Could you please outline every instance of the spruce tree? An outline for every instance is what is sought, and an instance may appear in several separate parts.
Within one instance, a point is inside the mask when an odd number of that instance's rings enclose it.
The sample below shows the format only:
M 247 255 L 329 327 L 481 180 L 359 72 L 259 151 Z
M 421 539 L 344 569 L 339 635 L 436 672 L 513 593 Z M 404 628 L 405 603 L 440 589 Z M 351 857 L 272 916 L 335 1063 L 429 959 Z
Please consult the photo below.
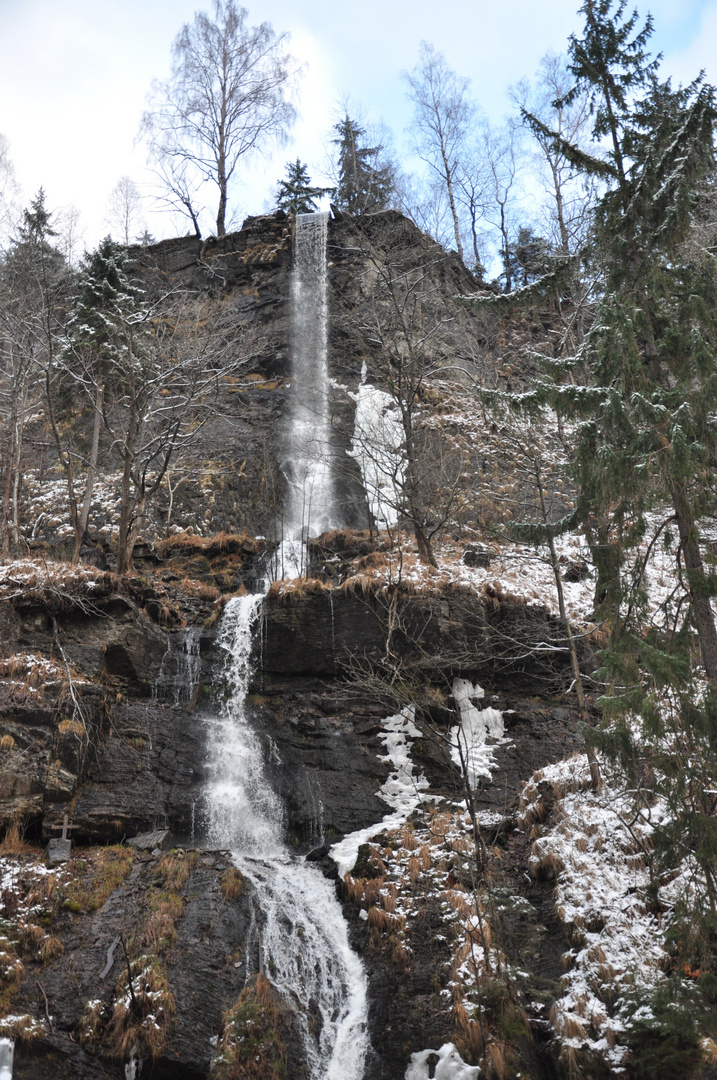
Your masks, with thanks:
M 286 175 L 278 184 L 276 196 L 276 208 L 292 214 L 301 214 L 312 213 L 317 210 L 317 201 L 321 196 L 332 192 L 333 188 L 317 187 L 311 185 L 311 179 L 308 173 L 308 166 L 297 157 L 296 162 L 288 162 L 285 169 Z
M 347 115 L 335 127 L 336 137 L 332 141 L 338 148 L 337 185 L 335 191 L 336 204 L 340 210 L 353 214 L 373 212 L 385 209 L 388 205 L 394 188 L 390 167 L 380 164 L 380 157 L 383 147 L 362 145 L 366 131 Z
M 624 15 L 625 2 L 586 0 L 584 35 L 569 39 L 570 69 L 576 80 L 572 93 L 587 92 L 593 104 L 595 154 L 568 144 L 534 117 L 525 117 L 583 172 L 601 177 L 606 188 L 595 209 L 592 242 L 583 255 L 597 280 L 595 318 L 575 354 L 544 361 L 545 374 L 528 393 L 507 402 L 514 411 L 526 413 L 550 405 L 573 434 L 571 472 L 578 492 L 574 517 L 549 531 L 581 525 L 587 535 L 598 574 L 597 613 L 608 633 L 600 673 L 604 725 L 597 740 L 604 750 L 620 757 L 639 793 L 646 775 L 671 809 L 656 833 L 658 865 L 673 869 L 686 856 L 701 869 L 687 902 L 689 933 L 705 942 L 717 926 L 717 822 L 712 791 L 717 770 L 717 635 L 711 599 L 717 592 L 717 580 L 705 564 L 701 521 L 717 508 L 713 471 L 717 455 L 717 236 L 694 237 L 714 200 L 715 168 L 713 136 L 716 117 L 714 89 L 701 78 L 679 89 L 659 78 L 657 62 L 646 51 L 653 23 Z M 676 590 L 657 610 L 649 601 L 649 549 L 659 543 L 676 552 Z M 524 289 L 522 299 L 556 285 L 557 274 Z

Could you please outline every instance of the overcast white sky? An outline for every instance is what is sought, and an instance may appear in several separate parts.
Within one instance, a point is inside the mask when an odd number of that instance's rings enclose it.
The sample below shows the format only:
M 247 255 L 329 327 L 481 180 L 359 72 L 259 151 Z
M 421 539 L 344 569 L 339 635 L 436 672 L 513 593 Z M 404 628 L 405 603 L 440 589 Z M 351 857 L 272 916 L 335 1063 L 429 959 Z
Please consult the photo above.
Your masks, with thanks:
M 211 3 L 200 0 L 0 0 L 0 132 L 7 136 L 24 203 L 43 184 L 49 207 L 78 206 L 89 247 L 108 231 L 105 217 L 110 193 L 120 177 L 128 173 L 144 190 L 150 188 L 143 147 L 134 144 L 150 80 L 168 74 L 171 44 L 182 24 Z M 362 105 L 369 119 L 388 124 L 400 149 L 410 114 L 399 72 L 414 66 L 422 38 L 444 52 L 454 70 L 471 79 L 474 94 L 495 122 L 510 109 L 506 89 L 523 77 L 531 77 L 547 50 L 563 51 L 569 33 L 579 28 L 578 0 L 371 0 L 255 0 L 247 5 L 251 24 L 269 20 L 277 32 L 290 31 L 292 53 L 307 63 L 299 104 L 301 116 L 290 146 L 259 162 L 246 175 L 235 206 L 238 218 L 267 209 L 285 162 L 298 155 L 309 164 L 314 179 L 320 181 L 329 135 L 342 96 Z M 705 67 L 708 79 L 717 80 L 717 0 L 654 0 L 649 7 L 655 18 L 654 50 L 665 53 L 663 72 L 687 82 Z M 146 215 L 151 230 L 157 237 L 173 231 L 165 217 Z

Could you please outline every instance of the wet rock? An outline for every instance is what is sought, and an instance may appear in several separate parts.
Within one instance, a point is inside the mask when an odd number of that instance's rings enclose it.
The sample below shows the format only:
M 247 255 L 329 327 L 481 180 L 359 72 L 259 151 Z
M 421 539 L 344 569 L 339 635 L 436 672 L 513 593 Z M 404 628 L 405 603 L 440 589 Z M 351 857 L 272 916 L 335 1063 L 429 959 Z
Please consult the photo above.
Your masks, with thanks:
M 491 562 L 491 554 L 488 550 L 477 545 L 470 545 L 462 552 L 461 561 L 467 566 L 473 568 L 477 567 L 482 568 L 487 568 Z
M 128 846 L 143 851 L 165 851 L 170 849 L 173 845 L 173 841 L 172 836 L 169 830 L 160 830 L 140 834 L 130 838 L 127 842 Z

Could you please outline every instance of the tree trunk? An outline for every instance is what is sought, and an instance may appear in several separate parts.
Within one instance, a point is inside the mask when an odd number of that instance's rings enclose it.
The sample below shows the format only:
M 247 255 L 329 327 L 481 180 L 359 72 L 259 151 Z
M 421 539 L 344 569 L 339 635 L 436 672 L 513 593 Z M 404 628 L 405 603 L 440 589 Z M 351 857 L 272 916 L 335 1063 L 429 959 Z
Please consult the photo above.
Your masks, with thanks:
M 96 390 L 93 435 L 89 462 L 82 507 L 81 511 L 75 522 L 75 547 L 71 564 L 76 566 L 79 561 L 82 543 L 86 534 L 97 466 L 99 447 L 100 430 L 102 422 L 102 408 L 104 393 L 104 387 L 98 383 Z
M 23 428 L 23 423 L 17 416 L 15 427 L 15 439 L 13 469 L 12 502 L 12 529 L 13 541 L 16 552 L 19 547 L 20 541 L 19 518 L 19 493 L 21 478 L 21 463 Z
M 116 572 L 119 576 L 127 573 L 129 566 L 128 552 L 131 511 L 130 498 L 130 461 L 129 456 L 126 453 L 121 484 L 121 503 Z
M 464 256 L 460 236 L 460 229 L 457 211 L 454 194 L 452 178 L 452 170 L 445 153 L 442 148 L 442 154 L 448 198 L 453 222 L 456 245 L 456 249 L 461 260 L 464 261 Z
M 692 511 L 681 484 L 675 480 L 671 480 L 671 498 L 677 521 L 691 601 L 692 613 L 697 630 L 705 673 L 713 686 L 717 688 L 717 632 L 714 615 L 707 587 L 707 580 L 699 544 L 698 534 Z
M 227 202 L 227 181 L 223 157 L 220 157 L 218 164 L 218 172 L 217 181 L 219 188 L 219 202 L 217 216 L 217 237 L 224 236 L 226 231 L 225 226 L 225 221 Z
M 433 567 L 437 567 L 437 563 L 431 547 L 430 541 L 426 535 L 421 525 L 414 519 L 412 522 L 420 560 Z
M 589 715 L 585 699 L 576 643 L 572 632 L 565 605 L 562 574 L 553 536 L 549 536 L 548 543 L 558 599 L 560 617 L 564 627 L 569 651 L 572 672 L 578 704 L 578 712 L 582 723 L 589 725 Z M 592 791 L 599 792 L 601 785 L 601 777 L 599 763 L 593 748 L 586 743 L 586 754 L 590 770 Z M 545 502 L 542 480 L 538 471 L 537 482 L 544 525 L 549 523 Z

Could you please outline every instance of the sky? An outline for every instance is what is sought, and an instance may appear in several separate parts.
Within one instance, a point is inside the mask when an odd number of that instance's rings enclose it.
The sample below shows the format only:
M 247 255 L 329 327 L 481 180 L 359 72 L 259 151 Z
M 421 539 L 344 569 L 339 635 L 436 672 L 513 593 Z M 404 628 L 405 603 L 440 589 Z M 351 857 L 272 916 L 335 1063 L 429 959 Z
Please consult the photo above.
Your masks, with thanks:
M 7 139 L 24 206 L 42 184 L 50 210 L 78 208 L 81 239 L 90 248 L 109 231 L 108 208 L 111 193 L 121 176 L 130 176 L 142 192 L 145 221 L 156 238 L 187 230 L 154 208 L 152 176 L 146 166 L 146 149 L 136 139 L 151 80 L 168 76 L 172 40 L 197 9 L 210 9 L 202 0 L 0 0 L 0 35 L 3 57 L 0 67 L 0 131 Z M 392 131 L 397 152 L 405 153 L 411 111 L 400 72 L 414 68 L 422 39 L 444 53 L 448 64 L 471 81 L 471 90 L 491 120 L 498 123 L 511 108 L 507 89 L 524 77 L 532 78 L 544 53 L 564 51 L 569 33 L 580 29 L 579 0 L 361 0 L 350 4 L 330 0 L 247 0 L 250 24 L 269 21 L 277 33 L 290 32 L 290 51 L 305 65 L 297 103 L 300 115 L 288 146 L 262 156 L 244 170 L 233 203 L 235 220 L 271 209 L 273 194 L 286 162 L 298 156 L 308 164 L 315 183 L 324 181 L 331 130 L 347 97 L 369 122 L 384 122 Z M 655 20 L 654 51 L 664 53 L 663 73 L 688 82 L 703 68 L 717 82 L 717 0 L 652 0 L 650 7 Z

